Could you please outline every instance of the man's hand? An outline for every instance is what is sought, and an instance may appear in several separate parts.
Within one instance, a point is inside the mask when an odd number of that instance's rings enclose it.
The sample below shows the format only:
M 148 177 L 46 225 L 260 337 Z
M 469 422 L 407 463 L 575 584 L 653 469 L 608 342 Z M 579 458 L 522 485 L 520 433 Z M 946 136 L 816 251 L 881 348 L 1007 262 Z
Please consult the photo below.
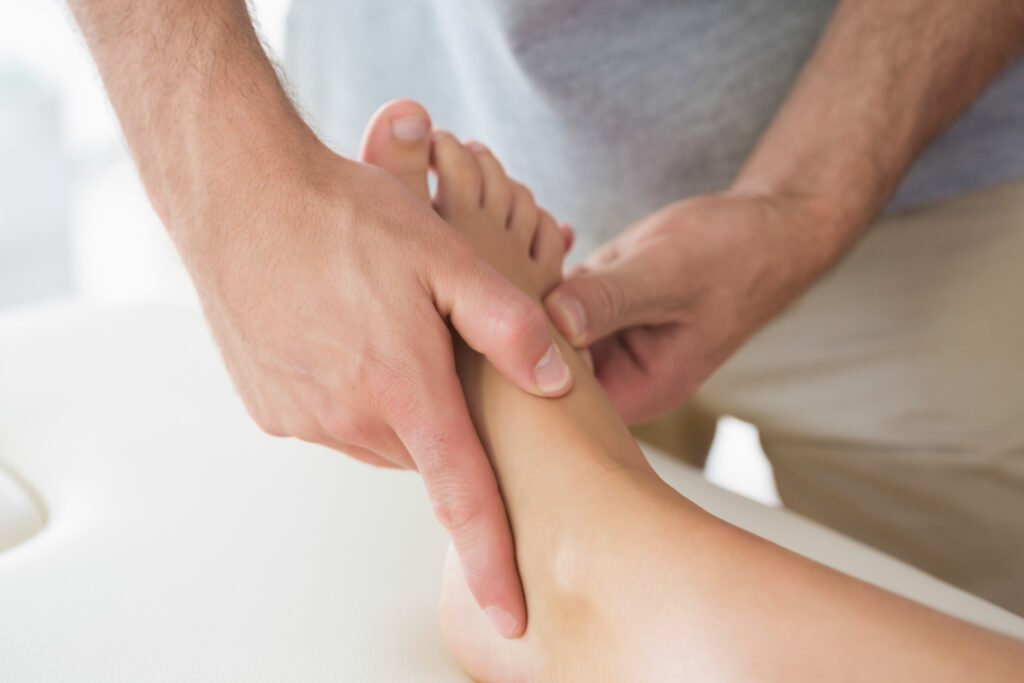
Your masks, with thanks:
M 637 224 L 596 252 L 545 299 L 548 312 L 561 332 L 577 347 L 591 346 L 596 374 L 617 408 L 628 422 L 644 421 L 669 411 L 682 401 L 754 331 L 802 289 L 824 265 L 819 246 L 808 240 L 824 217 L 813 205 L 739 193 L 724 193 L 673 203 Z
M 491 468 L 471 423 L 454 367 L 451 337 L 446 318 L 472 347 L 486 355 L 514 383 L 533 394 L 552 395 L 567 392 L 569 373 L 557 352 L 551 356 L 562 368 L 538 368 L 538 362 L 552 346 L 542 309 L 477 257 L 473 249 L 422 202 L 382 170 L 336 157 L 325 149 L 318 156 L 303 154 L 303 166 L 295 173 L 233 175 L 228 188 L 210 188 L 215 193 L 195 217 L 185 253 L 225 361 L 252 417 L 268 433 L 319 443 L 376 465 L 418 468 L 440 520 L 450 532 L 481 606 L 497 606 L 513 615 L 516 634 L 526 622 L 506 513 Z M 421 122 L 425 136 L 430 122 Z
M 255 35 L 243 0 L 168 2 L 161 0 L 73 0 L 70 4 L 89 43 L 151 199 L 187 265 L 228 368 L 250 413 L 266 431 L 320 443 L 374 464 L 419 469 L 440 522 L 449 530 L 474 594 L 504 636 L 518 636 L 525 630 L 526 610 L 514 557 L 511 531 L 492 469 L 471 422 L 456 374 L 448 322 L 520 389 L 542 395 L 563 395 L 571 385 L 571 372 L 553 344 L 542 308 L 491 268 L 418 197 L 385 171 L 338 157 L 319 141 L 292 107 Z M 430 121 L 394 121 L 394 135 L 426 146 Z
M 547 299 L 548 310 L 564 334 L 578 345 L 598 342 L 593 350 L 598 376 L 625 417 L 636 422 L 668 411 L 694 391 L 699 383 L 761 325 L 805 288 L 852 244 L 886 202 L 916 154 L 959 113 L 1024 46 L 1024 5 L 997 0 L 963 2 L 924 0 L 842 0 L 809 62 L 727 193 L 674 203 L 638 224 L 594 255 L 585 267 Z

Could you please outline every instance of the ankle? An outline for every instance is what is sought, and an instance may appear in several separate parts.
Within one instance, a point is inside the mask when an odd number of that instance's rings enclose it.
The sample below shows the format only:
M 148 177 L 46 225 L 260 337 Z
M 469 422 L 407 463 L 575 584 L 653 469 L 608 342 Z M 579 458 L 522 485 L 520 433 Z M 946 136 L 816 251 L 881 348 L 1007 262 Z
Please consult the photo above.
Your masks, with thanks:
M 609 465 L 600 476 L 582 478 L 569 494 L 573 504 L 549 521 L 550 530 L 546 537 L 547 548 L 530 547 L 519 551 L 530 617 L 526 636 L 530 665 L 535 680 L 590 680 L 622 669 L 625 664 L 617 647 L 621 626 L 618 613 L 609 607 L 609 589 L 619 577 L 610 577 L 604 568 L 617 566 L 613 559 L 625 550 L 624 539 L 634 534 L 633 524 L 624 525 L 622 511 L 650 498 L 650 489 L 659 481 L 650 469 L 620 467 L 611 456 L 605 456 Z

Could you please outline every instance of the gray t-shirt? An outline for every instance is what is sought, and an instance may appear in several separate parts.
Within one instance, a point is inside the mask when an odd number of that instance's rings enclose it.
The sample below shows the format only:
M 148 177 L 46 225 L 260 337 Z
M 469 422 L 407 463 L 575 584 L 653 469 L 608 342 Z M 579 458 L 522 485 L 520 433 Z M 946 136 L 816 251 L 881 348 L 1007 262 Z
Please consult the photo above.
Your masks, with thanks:
M 405 0 L 401 4 L 371 0 L 294 0 L 288 27 L 286 72 L 305 115 L 328 143 L 347 156 L 356 154 L 362 129 L 375 108 L 391 98 L 412 97 L 430 109 L 436 125 L 489 144 L 513 176 L 530 186 L 553 215 L 575 226 L 579 235 L 578 258 L 654 209 L 677 199 L 726 188 L 792 85 L 834 8 L 833 0 Z M 923 152 L 903 182 L 890 207 L 907 208 L 1024 175 L 1024 60 L 1018 59 L 973 103 L 967 113 Z

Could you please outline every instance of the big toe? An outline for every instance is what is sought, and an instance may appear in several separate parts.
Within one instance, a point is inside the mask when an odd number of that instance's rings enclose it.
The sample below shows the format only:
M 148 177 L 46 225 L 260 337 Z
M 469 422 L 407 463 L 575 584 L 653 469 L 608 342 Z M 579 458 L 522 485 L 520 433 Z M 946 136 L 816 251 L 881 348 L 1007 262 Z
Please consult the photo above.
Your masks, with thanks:
M 382 106 L 371 118 L 364 133 L 360 156 L 362 160 L 386 170 L 395 176 L 416 194 L 426 201 L 430 200 L 429 187 L 427 178 L 430 154 L 429 136 L 432 124 L 428 113 L 420 104 L 412 100 L 405 99 L 392 101 Z

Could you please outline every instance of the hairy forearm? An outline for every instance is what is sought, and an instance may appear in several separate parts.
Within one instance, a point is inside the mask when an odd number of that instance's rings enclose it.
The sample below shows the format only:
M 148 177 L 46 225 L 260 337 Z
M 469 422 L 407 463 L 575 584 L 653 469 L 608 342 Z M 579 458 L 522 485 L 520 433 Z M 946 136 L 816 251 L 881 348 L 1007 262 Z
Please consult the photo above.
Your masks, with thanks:
M 821 208 L 820 255 L 828 259 L 838 254 L 884 205 L 915 156 L 935 136 L 950 124 L 1024 45 L 1024 4 L 999 0 L 960 2 L 953 0 L 844 0 L 839 6 L 804 71 L 735 181 L 736 189 L 812 202 Z
M 244 0 L 166 2 L 162 0 L 69 0 L 69 5 L 84 34 L 154 206 L 170 230 L 181 231 L 198 222 L 192 219 L 241 166 L 253 171 L 282 156 L 271 153 L 275 149 L 294 148 L 297 140 L 307 141 L 313 138 L 291 105 L 255 33 Z

